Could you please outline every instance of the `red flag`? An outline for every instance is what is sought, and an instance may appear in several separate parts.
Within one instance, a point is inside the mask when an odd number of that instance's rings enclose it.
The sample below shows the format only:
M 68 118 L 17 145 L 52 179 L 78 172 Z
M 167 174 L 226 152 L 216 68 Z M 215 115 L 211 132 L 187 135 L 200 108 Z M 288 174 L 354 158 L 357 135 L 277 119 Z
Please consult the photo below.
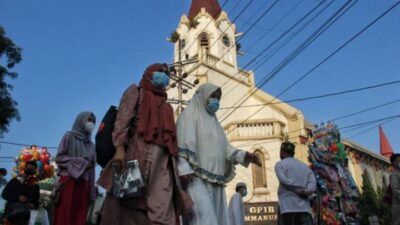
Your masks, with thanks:
M 393 150 L 384 132 L 383 131 L 382 127 L 379 127 L 380 143 L 380 153 L 381 155 L 386 157 L 389 158 L 392 156 L 393 152 Z

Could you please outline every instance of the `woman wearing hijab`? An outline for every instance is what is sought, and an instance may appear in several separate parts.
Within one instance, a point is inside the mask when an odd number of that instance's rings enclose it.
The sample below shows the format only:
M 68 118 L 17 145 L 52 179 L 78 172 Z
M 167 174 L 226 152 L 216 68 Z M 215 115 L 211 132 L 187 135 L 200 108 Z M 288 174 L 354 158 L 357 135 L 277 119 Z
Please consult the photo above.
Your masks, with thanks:
M 147 68 L 140 83 L 140 86 L 132 85 L 125 91 L 121 99 L 113 133 L 113 143 L 116 147 L 116 153 L 114 157 L 106 166 L 99 180 L 98 184 L 107 190 L 107 195 L 103 206 L 102 217 L 102 225 L 176 225 L 179 211 L 178 207 L 188 210 L 192 204 L 190 198 L 186 197 L 181 187 L 177 170 L 176 160 L 178 153 L 177 149 L 176 132 L 173 110 L 170 104 L 166 102 L 167 98 L 166 88 L 169 83 L 168 68 L 166 64 L 153 64 Z M 139 168 L 145 184 L 144 192 L 142 196 L 125 199 L 119 199 L 111 194 L 113 167 L 124 168 L 125 161 L 138 160 Z
M 59 192 L 60 199 L 55 206 L 55 212 L 54 225 L 85 225 L 90 201 L 95 199 L 96 191 L 94 184 L 95 172 L 95 165 L 96 161 L 94 144 L 91 140 L 91 135 L 94 128 L 96 119 L 93 113 L 89 112 L 82 112 L 76 117 L 72 130 L 65 134 L 59 146 L 56 158 L 56 163 L 58 167 L 58 173 L 59 179 L 56 188 Z
M 255 163 L 261 165 L 259 160 L 255 154 L 236 149 L 230 145 L 220 124 L 215 114 L 219 107 L 219 103 L 222 93 L 220 87 L 207 83 L 200 86 L 187 107 L 180 116 L 177 123 L 177 129 L 179 153 L 179 173 L 188 193 L 194 202 L 194 206 L 192 210 L 192 216 L 188 219 L 187 223 L 191 225 L 228 225 L 232 224 L 229 217 L 225 192 L 224 187 L 234 176 L 235 164 L 240 163 L 247 167 L 249 163 Z

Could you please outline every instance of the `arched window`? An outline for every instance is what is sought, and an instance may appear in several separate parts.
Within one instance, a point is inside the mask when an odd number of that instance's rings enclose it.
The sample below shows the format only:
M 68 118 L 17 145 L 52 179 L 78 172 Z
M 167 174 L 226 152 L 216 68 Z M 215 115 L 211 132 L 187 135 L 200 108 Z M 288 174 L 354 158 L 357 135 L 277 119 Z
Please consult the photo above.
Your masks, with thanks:
M 200 43 L 200 47 L 206 49 L 204 50 L 209 51 L 209 39 L 207 34 L 206 33 L 202 33 L 201 35 L 200 33 L 199 39 Z
M 228 47 L 230 46 L 230 40 L 228 36 L 226 35 L 224 35 L 222 40 L 225 46 Z
M 266 170 L 264 156 L 261 151 L 257 150 L 256 149 L 255 153 L 261 161 L 262 165 L 263 166 L 259 167 L 253 164 L 252 166 L 253 176 L 253 184 L 254 188 L 261 187 L 267 187 L 266 172 Z

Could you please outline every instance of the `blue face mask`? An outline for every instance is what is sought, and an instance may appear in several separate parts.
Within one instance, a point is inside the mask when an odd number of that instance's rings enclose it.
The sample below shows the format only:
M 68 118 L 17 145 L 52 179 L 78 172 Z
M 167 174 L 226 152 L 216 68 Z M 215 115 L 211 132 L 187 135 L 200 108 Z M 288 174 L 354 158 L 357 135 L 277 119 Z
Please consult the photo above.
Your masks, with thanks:
M 208 105 L 207 103 L 206 109 L 209 114 L 214 115 L 218 110 L 220 106 L 220 100 L 216 98 L 209 98 L 208 101 Z
M 169 76 L 165 73 L 161 72 L 154 72 L 153 74 L 152 81 L 151 81 L 153 85 L 157 87 L 166 88 L 169 84 L 170 80 Z

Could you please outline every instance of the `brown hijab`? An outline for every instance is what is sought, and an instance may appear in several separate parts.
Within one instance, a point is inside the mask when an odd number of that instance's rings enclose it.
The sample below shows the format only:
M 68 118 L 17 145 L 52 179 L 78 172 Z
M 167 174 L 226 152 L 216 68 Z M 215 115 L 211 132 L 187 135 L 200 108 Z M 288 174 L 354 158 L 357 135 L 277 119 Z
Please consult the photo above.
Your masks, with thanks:
M 154 143 L 162 147 L 167 148 L 171 155 L 177 156 L 177 151 L 176 128 L 172 106 L 167 101 L 167 94 L 165 90 L 161 88 L 154 87 L 151 81 L 152 80 L 153 72 L 159 71 L 160 72 L 164 72 L 168 70 L 168 66 L 165 64 L 154 64 L 147 67 L 147 68 L 140 83 L 140 86 L 143 91 L 143 100 L 138 112 L 138 116 L 139 120 L 137 126 L 137 133 L 143 137 L 144 141 Z

